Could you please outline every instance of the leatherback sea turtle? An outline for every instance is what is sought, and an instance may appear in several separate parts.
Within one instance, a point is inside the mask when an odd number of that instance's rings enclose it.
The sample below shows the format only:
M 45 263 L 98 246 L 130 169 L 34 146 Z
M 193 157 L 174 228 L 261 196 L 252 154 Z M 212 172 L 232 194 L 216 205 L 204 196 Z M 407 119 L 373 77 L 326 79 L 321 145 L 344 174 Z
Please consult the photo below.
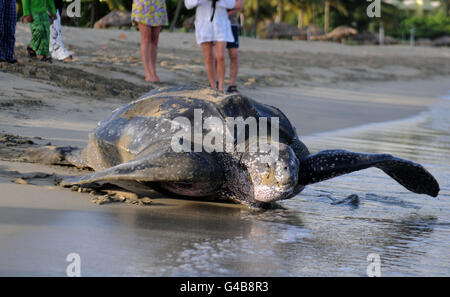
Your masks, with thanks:
M 371 167 L 379 168 L 409 190 L 437 197 L 439 190 L 439 185 L 433 176 L 419 164 L 386 154 L 371 154 L 351 152 L 342 150 L 327 150 L 312 154 L 299 139 L 295 129 L 285 115 L 277 108 L 256 101 L 238 94 L 229 95 L 212 89 L 195 86 L 181 86 L 155 90 L 130 103 L 115 110 L 110 118 L 99 123 L 98 127 L 90 134 L 88 145 L 82 150 L 65 147 L 31 149 L 28 154 L 29 160 L 50 163 L 69 163 L 78 167 L 87 167 L 93 169 L 93 173 L 63 181 L 62 185 L 78 185 L 110 183 L 129 188 L 149 187 L 158 190 L 191 197 L 211 197 L 219 199 L 230 199 L 240 203 L 253 204 L 265 203 L 292 197 L 303 190 L 305 186 L 351 172 Z M 278 144 L 277 158 L 271 161 L 262 161 L 269 152 L 253 151 L 249 149 L 252 142 L 249 125 L 245 125 L 245 133 L 234 133 L 231 146 L 237 146 L 239 135 L 244 135 L 246 149 L 242 151 L 199 150 L 181 151 L 174 149 L 174 135 L 187 129 L 176 120 L 182 117 L 195 127 L 195 117 L 200 109 L 201 121 L 207 122 L 210 117 L 226 122 L 228 118 L 256 119 L 256 125 L 267 124 L 268 137 L 272 144 Z M 175 144 L 190 149 L 195 146 L 195 136 L 190 129 L 191 137 L 176 139 Z M 213 130 L 205 125 L 198 130 L 205 138 Z M 276 140 L 272 128 L 276 122 L 278 118 L 278 135 Z M 210 139 L 211 144 L 220 144 L 220 138 Z M 236 126 L 229 128 L 236 130 Z

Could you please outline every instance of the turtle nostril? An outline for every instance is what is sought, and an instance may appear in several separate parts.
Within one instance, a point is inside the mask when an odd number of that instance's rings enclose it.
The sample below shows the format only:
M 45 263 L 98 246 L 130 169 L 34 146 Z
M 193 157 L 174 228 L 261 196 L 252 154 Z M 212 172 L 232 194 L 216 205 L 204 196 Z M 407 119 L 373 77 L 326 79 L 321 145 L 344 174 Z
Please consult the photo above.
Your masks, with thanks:
M 288 170 L 288 167 L 284 167 L 284 170 Z

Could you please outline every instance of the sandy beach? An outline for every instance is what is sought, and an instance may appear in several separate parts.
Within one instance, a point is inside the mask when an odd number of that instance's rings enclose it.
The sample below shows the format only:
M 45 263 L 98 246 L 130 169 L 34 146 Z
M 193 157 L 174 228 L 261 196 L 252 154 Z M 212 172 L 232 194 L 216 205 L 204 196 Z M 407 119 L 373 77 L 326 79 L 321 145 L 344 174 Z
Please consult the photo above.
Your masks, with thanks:
M 100 120 L 106 119 L 116 107 L 131 101 L 155 88 L 183 84 L 206 84 L 206 76 L 201 51 L 196 44 L 194 34 L 161 32 L 158 58 L 161 84 L 151 84 L 144 81 L 144 74 L 139 54 L 139 32 L 123 30 L 98 30 L 63 27 L 65 43 L 74 56 L 74 61 L 49 64 L 28 60 L 25 49 L 30 37 L 29 26 L 18 24 L 16 36 L 16 53 L 19 65 L 0 63 L 0 275 L 65 275 L 66 255 L 74 251 L 84 255 L 87 270 L 98 276 L 103 269 L 106 275 L 177 275 L 173 271 L 155 270 L 139 271 L 125 265 L 121 257 L 136 256 L 129 262 L 149 261 L 159 268 L 161 259 L 148 259 L 141 255 L 151 248 L 161 251 L 180 244 L 189 234 L 219 236 L 228 232 L 242 234 L 261 232 L 252 223 L 242 221 L 241 215 L 250 211 L 239 205 L 178 200 L 154 194 L 151 205 L 119 203 L 96 205 L 88 193 L 79 193 L 54 185 L 54 176 L 67 176 L 81 174 L 79 170 L 72 168 L 23 163 L 23 151 L 32 146 L 50 144 L 83 147 L 87 142 L 88 134 Z M 349 46 L 336 43 L 262 40 L 241 38 L 241 67 L 238 82 L 242 94 L 280 108 L 294 124 L 300 137 L 373 123 L 403 119 L 427 110 L 439 97 L 447 94 L 450 86 L 450 48 L 396 46 Z M 160 241 L 149 243 L 140 239 L 155 237 L 166 229 L 173 230 L 165 242 Z M 128 244 L 132 245 L 132 253 L 125 252 L 120 248 Z M 211 227 L 195 231 L 198 225 Z

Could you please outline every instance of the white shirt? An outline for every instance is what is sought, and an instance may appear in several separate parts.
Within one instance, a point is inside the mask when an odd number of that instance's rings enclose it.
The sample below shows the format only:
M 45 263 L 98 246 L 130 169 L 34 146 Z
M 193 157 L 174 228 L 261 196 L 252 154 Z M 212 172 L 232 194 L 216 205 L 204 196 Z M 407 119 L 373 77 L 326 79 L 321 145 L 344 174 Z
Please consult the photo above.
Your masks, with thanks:
M 227 9 L 230 9 L 234 7 L 236 0 L 217 0 L 214 18 L 212 22 L 210 20 L 212 13 L 212 1 L 208 0 L 184 0 L 187 9 L 191 9 L 197 6 L 195 18 L 195 27 L 196 39 L 198 44 L 215 41 L 234 42 L 234 38 L 231 29 L 230 22 L 228 18 Z

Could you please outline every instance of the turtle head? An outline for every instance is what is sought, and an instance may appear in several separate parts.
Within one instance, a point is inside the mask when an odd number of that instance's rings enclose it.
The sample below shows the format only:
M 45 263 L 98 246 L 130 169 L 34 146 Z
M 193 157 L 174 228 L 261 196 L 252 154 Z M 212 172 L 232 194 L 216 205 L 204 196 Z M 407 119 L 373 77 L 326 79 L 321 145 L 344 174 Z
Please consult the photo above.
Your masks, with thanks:
M 261 202 L 266 203 L 289 198 L 296 193 L 295 188 L 297 184 L 299 167 L 299 161 L 294 152 L 289 146 L 282 143 L 278 143 L 278 153 L 276 158 L 267 158 L 267 153 L 253 152 L 247 152 L 242 156 L 241 161 L 246 167 L 250 179 L 252 184 L 252 198 L 257 202 Z

